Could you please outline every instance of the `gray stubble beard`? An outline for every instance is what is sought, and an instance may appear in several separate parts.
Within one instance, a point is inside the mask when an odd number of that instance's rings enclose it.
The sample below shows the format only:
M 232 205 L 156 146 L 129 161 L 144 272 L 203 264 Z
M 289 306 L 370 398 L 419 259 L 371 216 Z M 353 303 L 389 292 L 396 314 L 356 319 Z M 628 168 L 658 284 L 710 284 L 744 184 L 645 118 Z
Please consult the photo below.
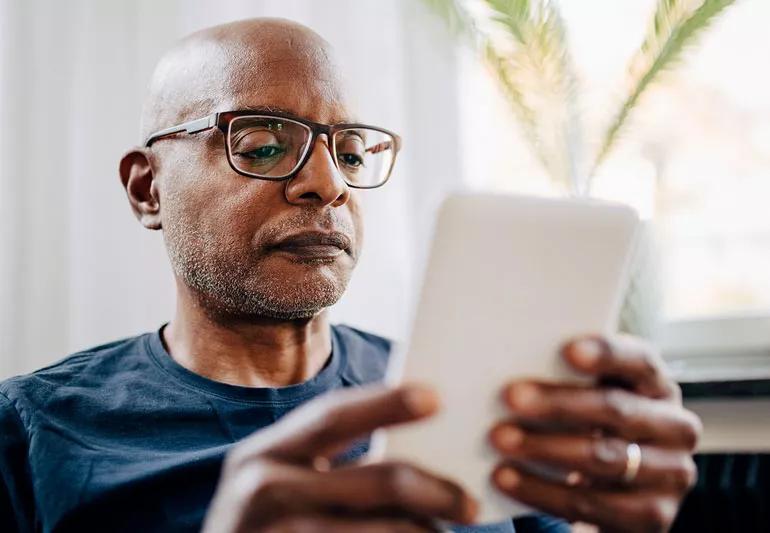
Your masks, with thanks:
M 350 276 L 335 279 L 328 276 L 315 276 L 311 279 L 302 280 L 292 286 L 289 281 L 275 279 L 275 274 L 264 272 L 261 264 L 249 269 L 225 264 L 206 251 L 219 249 L 214 245 L 222 243 L 207 242 L 207 237 L 165 229 L 164 236 L 171 264 L 177 278 L 194 292 L 200 303 L 211 316 L 260 317 L 283 320 L 309 319 L 334 304 L 343 296 Z

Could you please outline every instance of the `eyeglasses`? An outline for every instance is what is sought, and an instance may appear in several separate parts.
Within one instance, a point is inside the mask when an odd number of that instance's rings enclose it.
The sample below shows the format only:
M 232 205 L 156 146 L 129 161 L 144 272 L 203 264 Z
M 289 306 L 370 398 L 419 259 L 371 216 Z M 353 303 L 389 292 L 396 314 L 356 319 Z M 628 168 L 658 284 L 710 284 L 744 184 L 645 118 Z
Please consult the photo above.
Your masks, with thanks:
M 194 134 L 216 127 L 222 131 L 226 140 L 225 145 L 228 162 L 235 172 L 248 177 L 276 181 L 291 179 L 299 172 L 309 158 L 316 140 L 320 134 L 325 134 L 330 142 L 330 151 L 335 165 L 348 185 L 354 188 L 368 189 L 382 186 L 389 178 L 401 145 L 401 137 L 387 130 L 377 127 L 355 123 L 326 125 L 281 113 L 269 113 L 249 111 L 230 111 L 214 113 L 205 117 L 158 131 L 150 135 L 144 143 L 149 148 L 155 141 L 173 134 L 184 132 Z

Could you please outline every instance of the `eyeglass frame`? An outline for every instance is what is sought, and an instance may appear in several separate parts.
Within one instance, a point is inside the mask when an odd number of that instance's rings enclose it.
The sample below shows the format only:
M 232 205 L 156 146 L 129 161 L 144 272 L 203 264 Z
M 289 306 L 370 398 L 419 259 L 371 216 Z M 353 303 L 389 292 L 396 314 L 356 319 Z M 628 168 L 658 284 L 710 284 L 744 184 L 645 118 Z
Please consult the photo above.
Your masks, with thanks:
M 290 180 L 298 174 L 310 158 L 316 141 L 321 134 L 325 134 L 330 141 L 332 158 L 336 168 L 340 170 L 336 154 L 336 147 L 332 141 L 334 134 L 340 131 L 350 129 L 369 129 L 383 133 L 392 137 L 394 141 L 393 156 L 385 178 L 380 184 L 369 186 L 363 186 L 352 184 L 344 177 L 344 172 L 340 171 L 343 176 L 343 180 L 350 187 L 358 189 L 372 189 L 381 187 L 390 179 L 397 155 L 401 147 L 402 140 L 400 136 L 384 128 L 358 123 L 350 123 L 326 124 L 314 122 L 288 113 L 250 110 L 234 110 L 236 111 L 216 112 L 201 118 L 185 122 L 174 126 L 159 130 L 149 135 L 144 142 L 144 147 L 149 148 L 156 141 L 168 136 L 178 133 L 185 132 L 189 134 L 196 134 L 217 127 L 224 135 L 226 157 L 231 168 L 237 173 L 246 177 L 271 181 L 281 181 Z M 311 135 L 306 147 L 295 168 L 288 175 L 276 177 L 258 176 L 239 169 L 235 165 L 232 160 L 229 131 L 233 120 L 243 116 L 266 117 L 290 120 L 302 124 L 310 129 Z

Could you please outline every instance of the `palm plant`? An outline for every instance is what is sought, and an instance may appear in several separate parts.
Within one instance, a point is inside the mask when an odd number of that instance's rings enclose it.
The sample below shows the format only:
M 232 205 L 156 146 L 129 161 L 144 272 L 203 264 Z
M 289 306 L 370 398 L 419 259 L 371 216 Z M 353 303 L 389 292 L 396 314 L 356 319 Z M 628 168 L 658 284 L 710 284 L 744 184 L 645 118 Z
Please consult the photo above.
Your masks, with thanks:
M 589 190 L 594 176 L 620 138 L 642 96 L 658 78 L 678 64 L 683 52 L 735 0 L 658 0 L 654 14 L 643 42 L 630 61 L 626 93 L 601 136 L 596 150 L 589 162 L 584 149 L 584 129 L 579 107 L 578 85 L 566 38 L 566 31 L 558 6 L 558 0 L 422 0 L 446 20 L 452 30 L 469 39 L 490 67 L 520 124 L 525 138 L 550 177 L 569 188 L 574 194 L 586 194 Z

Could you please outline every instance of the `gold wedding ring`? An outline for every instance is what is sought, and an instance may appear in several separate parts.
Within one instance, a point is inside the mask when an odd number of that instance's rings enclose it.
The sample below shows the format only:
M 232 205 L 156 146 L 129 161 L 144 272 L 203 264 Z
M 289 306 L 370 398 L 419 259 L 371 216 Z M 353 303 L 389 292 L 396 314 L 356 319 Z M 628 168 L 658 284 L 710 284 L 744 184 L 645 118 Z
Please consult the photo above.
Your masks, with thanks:
M 627 484 L 632 483 L 636 478 L 640 469 L 642 457 L 640 446 L 636 443 L 629 443 L 626 449 L 626 463 L 625 470 L 623 474 L 623 482 Z

